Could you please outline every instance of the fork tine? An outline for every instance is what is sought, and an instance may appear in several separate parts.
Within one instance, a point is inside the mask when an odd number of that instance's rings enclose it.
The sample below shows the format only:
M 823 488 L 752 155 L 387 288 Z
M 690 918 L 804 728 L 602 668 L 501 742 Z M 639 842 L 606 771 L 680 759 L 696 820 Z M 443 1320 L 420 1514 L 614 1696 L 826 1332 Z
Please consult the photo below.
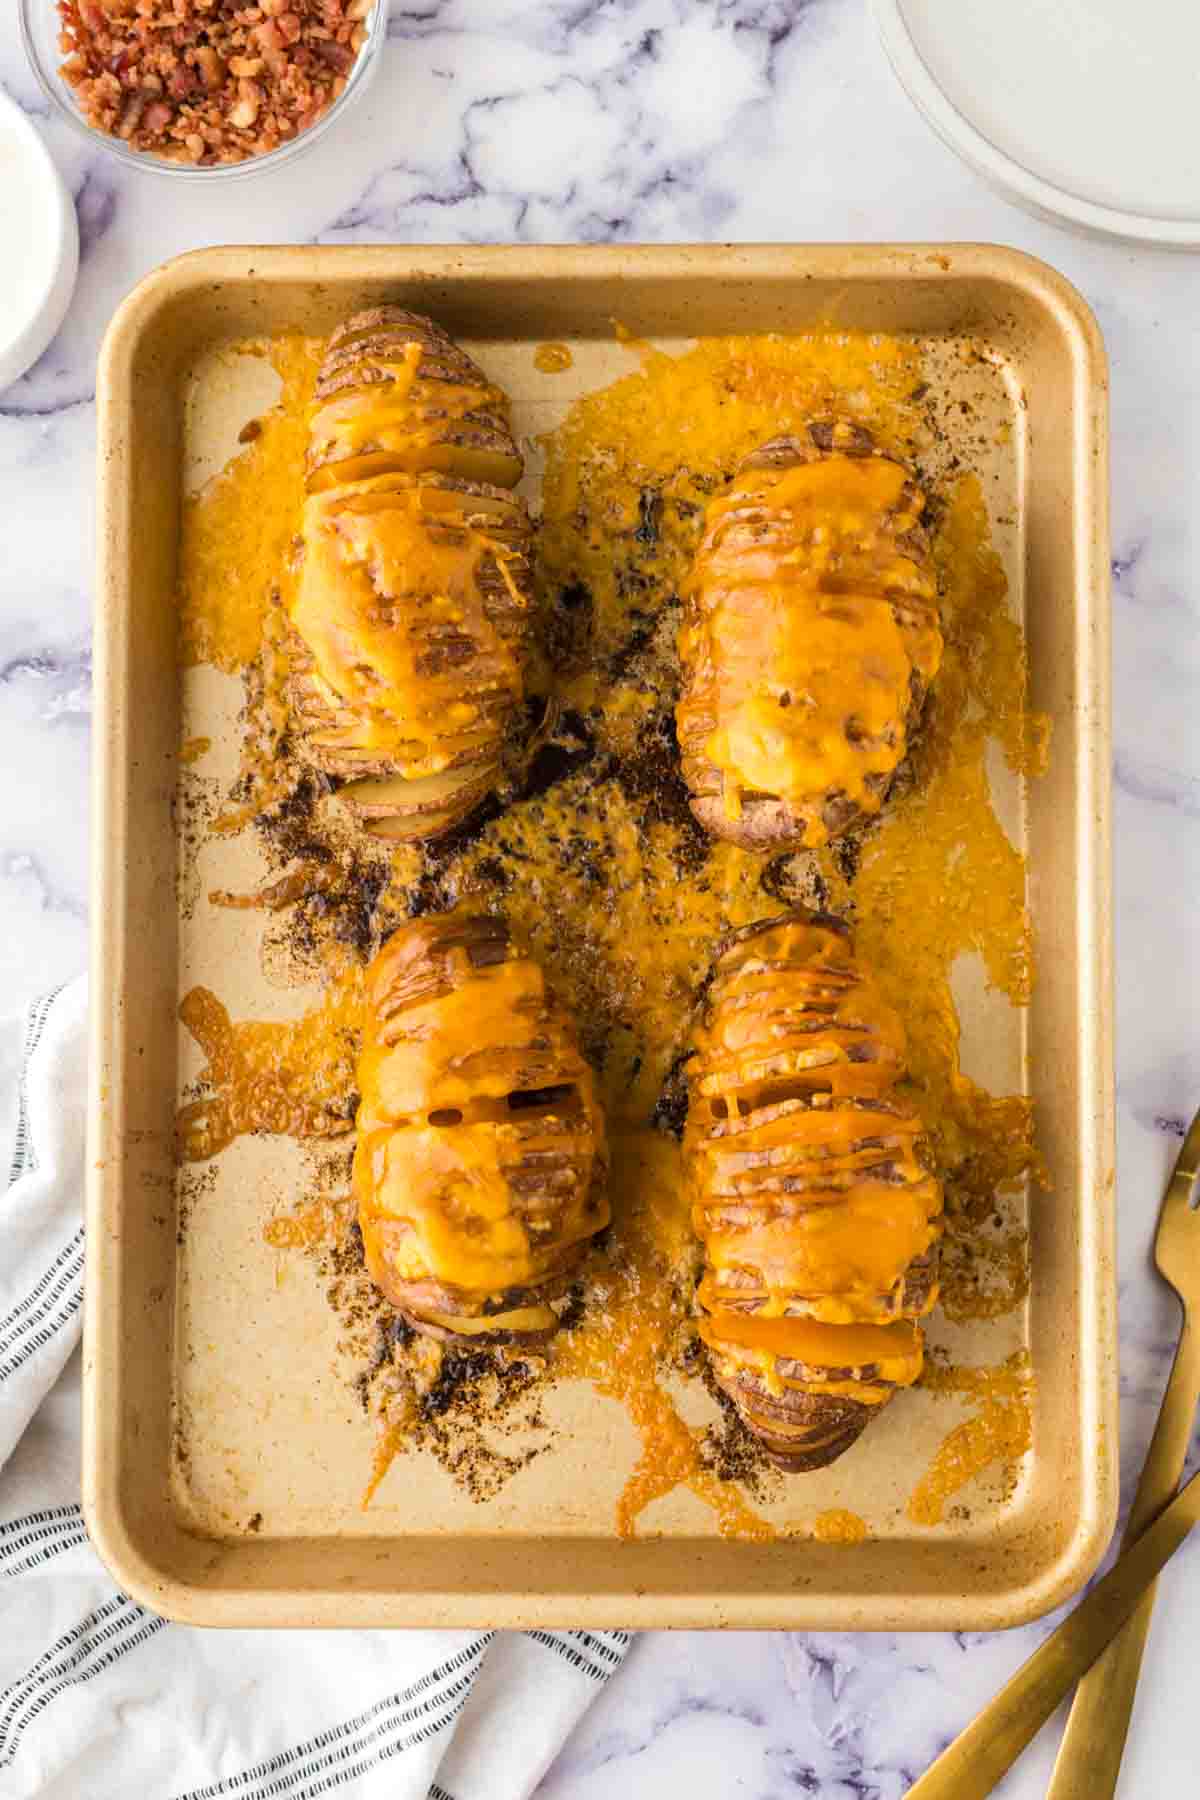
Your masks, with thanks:
M 1181 1204 L 1190 1206 L 1193 1189 L 1200 1171 L 1200 1108 L 1193 1117 L 1178 1154 L 1164 1200 L 1164 1207 Z

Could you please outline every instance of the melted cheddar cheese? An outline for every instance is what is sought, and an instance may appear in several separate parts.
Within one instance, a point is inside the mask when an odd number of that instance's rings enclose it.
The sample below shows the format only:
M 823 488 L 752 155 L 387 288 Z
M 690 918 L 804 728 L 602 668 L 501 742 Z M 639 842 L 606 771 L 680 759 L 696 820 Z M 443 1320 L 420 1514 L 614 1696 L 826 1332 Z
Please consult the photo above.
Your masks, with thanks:
M 604 1256 L 596 1258 L 590 1272 L 591 1305 L 582 1322 L 557 1340 L 553 1374 L 561 1379 L 583 1379 L 625 1409 L 639 1437 L 639 1453 L 626 1478 L 615 1514 L 619 1536 L 633 1536 L 642 1513 L 679 1487 L 685 1487 L 712 1510 L 721 1536 L 751 1541 L 771 1541 L 776 1529 L 749 1505 L 734 1483 L 721 1480 L 711 1465 L 707 1433 L 685 1422 L 668 1386 L 686 1327 L 686 1300 L 680 1271 L 689 1267 L 692 1249 L 679 1144 L 668 1134 L 644 1129 L 616 1134 L 611 1139 L 615 1238 Z
M 508 493 L 522 469 L 507 423 L 507 403 L 467 356 L 430 322 L 392 307 L 352 317 L 331 339 L 320 369 L 311 417 L 300 577 L 289 606 L 292 640 L 291 697 L 308 758 L 328 776 L 361 778 L 342 796 L 370 829 L 393 838 L 438 836 L 472 812 L 497 777 L 505 729 L 523 694 L 529 525 L 524 502 Z
M 515 643 L 499 631 L 484 601 L 479 579 L 485 559 L 497 559 L 500 569 L 513 552 L 480 527 L 467 498 L 391 475 L 310 495 L 303 514 L 304 563 L 289 618 L 312 656 L 315 679 L 331 713 L 308 734 L 313 751 L 375 753 L 407 780 L 439 772 L 467 758 L 498 755 L 496 708 L 520 699 L 521 675 Z M 451 655 L 439 660 L 430 652 L 438 643 L 470 646 L 469 669 Z M 518 606 L 526 604 L 513 585 Z
M 844 1509 L 830 1509 L 818 1515 L 813 1524 L 813 1535 L 820 1543 L 841 1545 L 847 1547 L 863 1543 L 870 1536 L 867 1525 L 860 1515 Z
M 905 1040 L 901 1024 L 859 962 L 845 933 L 804 917 L 785 917 L 773 925 L 750 929 L 718 961 L 708 1018 L 697 1032 L 688 1141 L 694 1169 L 697 1227 L 705 1241 L 711 1295 L 721 1295 L 726 1272 L 755 1270 L 756 1280 L 734 1284 L 768 1317 L 835 1296 L 870 1320 L 887 1307 L 909 1264 L 927 1252 L 940 1233 L 941 1189 L 917 1155 L 924 1124 L 892 1092 L 904 1071 Z
M 954 1368 L 934 1363 L 926 1366 L 921 1385 L 935 1395 L 965 1399 L 975 1408 L 945 1436 L 912 1492 L 907 1509 L 909 1519 L 928 1528 L 943 1522 L 949 1500 L 997 1464 L 1003 1480 L 1011 1486 L 1022 1458 L 1031 1447 L 1033 1383 L 1027 1353 L 1021 1351 L 998 1366 Z
M 695 792 L 708 786 L 707 766 L 717 773 L 726 817 L 740 819 L 746 794 L 785 801 L 794 822 L 789 841 L 817 846 L 829 837 L 831 801 L 849 818 L 876 812 L 906 749 L 914 679 L 922 694 L 938 668 L 942 649 L 932 571 L 923 545 L 910 541 L 924 503 L 901 465 L 884 457 L 834 453 L 780 468 L 745 467 L 727 493 L 711 502 L 689 589 L 691 607 L 678 641 L 686 688 L 677 712 L 687 777 Z
M 335 1137 L 352 1129 L 350 1101 L 354 1085 L 354 1058 L 361 1015 L 362 974 L 355 968 L 332 984 L 322 1003 L 294 1021 L 232 1021 L 224 1003 L 206 987 L 192 988 L 180 1004 L 180 1019 L 201 1048 L 206 1061 L 199 1082 L 209 1092 L 181 1106 L 176 1124 L 181 1158 L 188 1161 L 204 1160 L 218 1153 L 243 1132 L 260 1131 L 300 1137 Z
M 332 340 L 331 349 L 341 349 L 349 378 L 343 390 L 331 383 L 319 393 L 310 413 L 309 492 L 379 472 L 431 472 L 459 467 L 455 428 L 481 414 L 503 419 L 507 414 L 507 399 L 440 335 L 424 331 L 411 315 L 393 315 L 416 327 L 411 336 L 379 335 L 379 327 L 389 325 L 388 308 L 363 316 L 364 327 L 356 332 L 353 318 Z M 451 372 L 430 366 L 449 353 Z
M 671 1387 L 691 1338 L 694 1241 L 674 1137 L 648 1123 L 691 1036 L 697 997 L 718 938 L 778 908 L 765 858 L 731 843 L 711 843 L 699 859 L 692 832 L 659 802 L 670 781 L 656 765 L 641 778 L 648 732 L 674 702 L 677 598 L 693 566 L 707 506 L 758 445 L 830 412 L 862 419 L 888 456 L 925 465 L 929 442 L 920 387 L 930 376 L 917 341 L 827 330 L 779 337 L 706 339 L 679 357 L 646 349 L 628 375 L 578 400 L 549 437 L 537 584 L 546 612 L 587 620 L 581 651 L 555 667 L 555 693 L 595 734 L 596 758 L 546 791 L 519 799 L 475 836 L 434 859 L 418 846 L 378 846 L 388 877 L 380 909 L 391 918 L 430 893 L 502 907 L 580 1024 L 614 1134 L 613 1229 L 586 1270 L 584 1319 L 556 1340 L 555 1375 L 587 1379 L 629 1411 L 641 1444 L 618 1511 L 621 1531 L 635 1531 L 641 1513 L 682 1483 L 712 1507 L 723 1532 L 770 1535 L 736 1483 L 715 1473 L 710 1435 L 684 1422 Z M 797 892 L 819 874 L 827 906 L 854 918 L 858 950 L 905 1029 L 910 1091 L 955 1201 L 942 1242 L 942 1308 L 954 1318 L 996 1317 L 1020 1303 L 1028 1280 L 1027 1245 L 1019 1218 L 996 1229 L 997 1194 L 1037 1169 L 1031 1109 L 1021 1094 L 989 1093 L 963 1075 L 950 973 L 958 957 L 977 955 L 1012 1006 L 1026 1005 L 1033 977 L 1023 861 L 993 811 L 986 768 L 990 745 L 1025 775 L 1045 766 L 1047 724 L 1027 708 L 1025 655 L 976 476 L 933 475 L 940 515 L 933 545 L 946 644 L 935 697 L 911 754 L 915 774 L 864 838 L 858 871 L 830 845 L 795 860 Z M 281 405 L 185 511 L 180 598 L 184 657 L 247 673 L 246 737 L 228 828 L 247 824 L 296 783 L 299 768 L 283 734 L 278 631 L 291 591 L 290 542 L 298 527 L 317 346 L 281 339 L 269 352 L 287 376 Z M 202 1154 L 239 1132 L 349 1123 L 361 1006 L 344 1007 L 337 984 L 304 1028 L 231 1019 L 204 991 L 184 1002 L 185 1022 L 217 1052 L 204 1066 L 205 1097 L 184 1107 L 185 1153 Z M 826 1326 L 894 1328 L 861 1318 L 854 1295 L 817 1303 Z M 408 1425 L 389 1420 L 374 1474 L 381 1478 Z M 330 1109 L 304 1105 L 306 1070 L 317 1067 Z M 305 1223 L 270 1228 L 275 1240 L 312 1241 Z M 405 1365 L 436 1348 L 420 1338 L 396 1356 Z M 318 946 L 336 970 L 346 948 L 333 937 Z M 809 1317 L 777 1313 L 790 1330 Z
M 517 953 L 492 920 L 467 914 L 444 914 L 400 929 L 374 960 L 367 975 L 367 1014 L 357 1074 L 361 1093 L 353 1178 L 368 1268 L 384 1293 L 417 1323 L 464 1336 L 553 1330 L 558 1321 L 549 1304 L 575 1270 L 581 1245 L 607 1223 L 603 1123 L 590 1070 L 578 1052 L 570 1023 L 549 994 L 539 965 Z
M 811 1201 L 813 1210 L 799 1217 L 784 1214 L 747 1222 L 742 1215 L 752 1208 L 711 1206 L 704 1211 L 706 1248 L 713 1269 L 718 1273 L 734 1261 L 757 1269 L 769 1294 L 810 1297 L 861 1295 L 872 1306 L 879 1294 L 890 1294 L 911 1262 L 936 1241 L 940 1199 L 931 1178 L 926 1191 L 896 1193 L 881 1183 L 862 1182 L 831 1205 Z M 871 1130 L 868 1118 L 857 1129 Z
M 743 1316 L 718 1313 L 702 1318 L 699 1333 L 706 1343 L 734 1342 L 781 1357 L 830 1366 L 860 1367 L 870 1365 L 907 1369 L 921 1354 L 921 1334 L 907 1321 L 885 1326 L 860 1324 L 841 1326 L 819 1325 L 805 1318 L 772 1316 L 762 1312 Z
M 237 455 L 196 494 L 187 496 L 182 507 L 178 597 L 180 659 L 184 666 L 207 662 L 231 674 L 252 666 L 259 658 L 265 620 L 275 594 L 289 588 L 294 570 L 293 541 L 298 528 L 307 437 L 307 407 L 316 376 L 320 341 L 291 336 L 241 346 L 241 354 L 269 359 L 281 380 L 280 402 L 254 423 L 255 429 Z
M 539 345 L 534 354 L 534 365 L 540 372 L 549 374 L 564 372 L 572 367 L 574 359 L 570 347 L 562 343 L 548 342 Z
M 739 933 L 718 959 L 706 1018 L 698 1032 L 686 1141 L 698 1229 L 707 1263 L 699 1298 L 712 1317 L 700 1324 L 720 1380 L 751 1425 L 778 1456 L 830 1460 L 862 1413 L 846 1417 L 828 1444 L 822 1435 L 833 1406 L 876 1407 L 921 1373 L 921 1332 L 912 1322 L 936 1299 L 936 1279 L 927 1261 L 941 1234 L 942 1188 L 920 1160 L 922 1121 L 894 1092 L 905 1068 L 903 1028 L 859 963 L 844 927 L 796 913 Z M 802 1413 L 779 1409 L 765 1427 L 756 1397 L 763 1392 L 781 1401 L 791 1392 L 806 1397 Z

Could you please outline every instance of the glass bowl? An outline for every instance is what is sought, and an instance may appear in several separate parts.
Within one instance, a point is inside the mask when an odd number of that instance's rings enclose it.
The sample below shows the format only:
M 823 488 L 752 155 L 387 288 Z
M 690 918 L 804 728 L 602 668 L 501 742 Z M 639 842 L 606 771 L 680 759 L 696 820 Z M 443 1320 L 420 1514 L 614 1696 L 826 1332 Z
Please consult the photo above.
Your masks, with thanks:
M 387 35 L 389 0 L 375 0 L 364 42 L 341 94 L 313 126 L 271 151 L 236 162 L 200 166 L 172 161 L 148 151 L 132 150 L 122 140 L 89 124 L 76 104 L 71 86 L 57 73 L 64 58 L 59 46 L 60 22 L 56 0 L 19 0 L 20 35 L 32 70 L 55 115 L 64 120 L 75 133 L 125 165 L 175 180 L 197 182 L 247 178 L 287 164 L 305 153 L 329 132 L 366 88 L 377 67 Z

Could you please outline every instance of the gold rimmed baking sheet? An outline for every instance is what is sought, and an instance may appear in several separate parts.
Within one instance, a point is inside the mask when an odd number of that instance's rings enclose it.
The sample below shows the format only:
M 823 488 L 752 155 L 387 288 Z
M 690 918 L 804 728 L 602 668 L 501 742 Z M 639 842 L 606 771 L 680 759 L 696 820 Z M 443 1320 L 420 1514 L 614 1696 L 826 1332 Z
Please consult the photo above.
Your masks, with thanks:
M 95 877 L 95 1035 L 88 1317 L 86 1491 L 91 1530 L 120 1581 L 170 1616 L 227 1624 L 573 1624 L 991 1628 L 1043 1612 L 1083 1580 L 1108 1541 L 1116 1501 L 1107 785 L 1106 387 L 1103 351 L 1087 309 L 1053 272 L 1002 248 L 787 247 L 731 249 L 220 250 L 183 258 L 144 282 L 118 313 L 102 355 L 100 665 Z M 546 1394 L 555 1445 L 480 1504 L 431 1457 L 405 1457 L 364 1511 L 365 1422 L 337 1355 L 338 1321 L 307 1264 L 282 1264 L 261 1229 L 307 1179 L 299 1149 L 285 1137 L 241 1137 L 217 1158 L 180 1231 L 172 1132 L 178 1095 L 199 1064 L 177 1021 L 179 997 L 198 982 L 237 999 L 238 1014 L 280 1018 L 313 997 L 265 986 L 257 915 L 176 902 L 178 744 L 210 737 L 217 776 L 235 773 L 239 685 L 211 669 L 178 671 L 174 612 L 180 497 L 230 453 L 238 426 L 273 397 L 269 368 L 229 351 L 236 340 L 282 331 L 324 332 L 354 307 L 387 297 L 429 312 L 454 331 L 512 396 L 517 431 L 533 443 L 572 401 L 630 367 L 610 321 L 675 351 L 691 336 L 801 329 L 819 323 L 919 337 L 929 362 L 962 381 L 961 341 L 987 346 L 987 363 L 971 375 L 972 453 L 1030 655 L 1031 702 L 1054 720 L 1050 771 L 1026 790 L 993 770 L 993 804 L 1027 857 L 1039 976 L 1031 1007 L 1018 1013 L 967 974 L 956 985 L 967 1070 L 998 1091 L 1031 1092 L 1053 1189 L 1032 1199 L 1030 1300 L 1002 1318 L 930 1327 L 956 1363 L 992 1366 L 1026 1349 L 1034 1372 L 1031 1449 L 1017 1481 L 986 1486 L 932 1529 L 913 1525 L 904 1501 L 955 1417 L 920 1390 L 889 1408 L 849 1458 L 786 1489 L 781 1521 L 849 1508 L 872 1527 L 861 1545 L 785 1536 L 763 1544 L 720 1537 L 713 1514 L 684 1490 L 656 1502 L 634 1542 L 614 1539 L 614 1505 L 638 1444 L 624 1410 L 577 1383 Z M 195 887 L 250 888 L 261 874 L 251 840 L 233 838 L 201 849 Z M 547 340 L 569 345 L 573 366 L 551 380 L 535 369 L 533 349 Z

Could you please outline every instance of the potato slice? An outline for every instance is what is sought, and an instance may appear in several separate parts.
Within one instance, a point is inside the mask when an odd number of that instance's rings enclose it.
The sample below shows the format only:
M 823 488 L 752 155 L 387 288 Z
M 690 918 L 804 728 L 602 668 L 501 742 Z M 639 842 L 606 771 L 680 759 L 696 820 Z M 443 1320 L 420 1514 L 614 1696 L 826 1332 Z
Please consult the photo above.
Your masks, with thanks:
M 507 488 L 514 486 L 520 478 L 523 463 L 515 451 L 505 449 L 499 439 L 490 440 L 483 434 L 475 435 L 460 433 L 457 441 L 417 447 L 407 453 L 394 450 L 377 450 L 338 461 L 318 462 L 308 477 L 308 492 L 316 493 L 381 474 L 400 472 L 423 475 L 432 472 L 444 472 L 469 481 L 476 481 Z
M 352 782 L 341 790 L 341 797 L 373 835 L 393 841 L 407 841 L 437 836 L 461 822 L 481 802 L 494 783 L 498 770 L 492 763 L 451 770 L 415 779 L 392 775 Z

